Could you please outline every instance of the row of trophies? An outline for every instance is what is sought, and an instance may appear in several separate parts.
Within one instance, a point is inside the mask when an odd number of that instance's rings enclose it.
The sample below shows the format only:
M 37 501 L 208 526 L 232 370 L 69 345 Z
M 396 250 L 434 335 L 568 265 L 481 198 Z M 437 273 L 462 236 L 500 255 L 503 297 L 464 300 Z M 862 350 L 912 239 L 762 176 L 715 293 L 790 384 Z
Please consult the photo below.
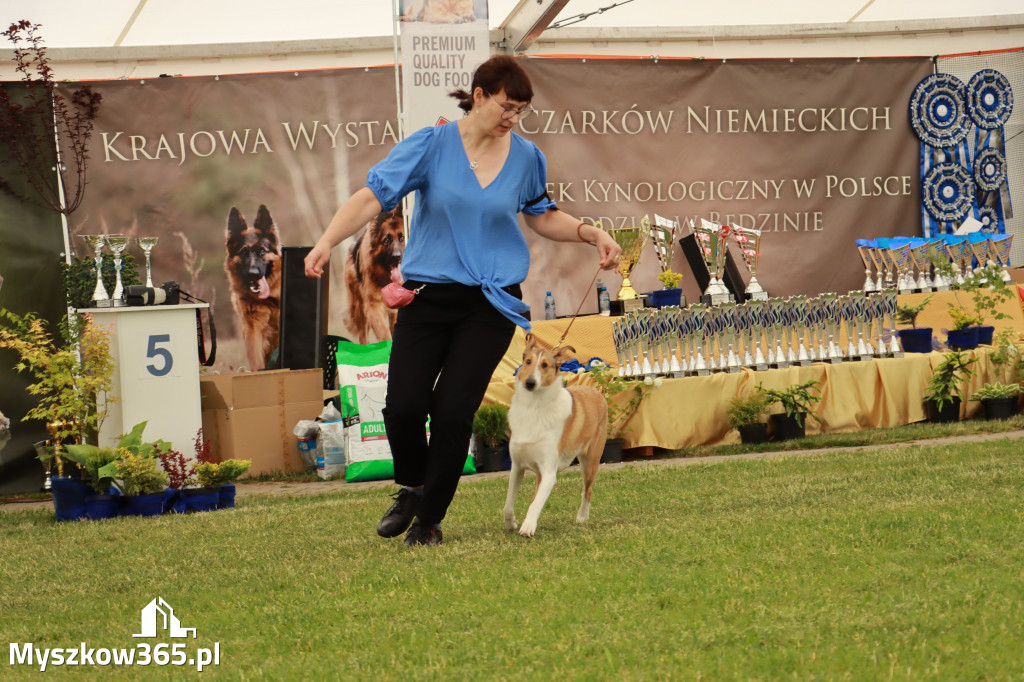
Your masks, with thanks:
M 695 237 L 709 275 L 709 283 L 704 293 L 704 301 L 712 305 L 734 300 L 724 281 L 728 247 L 728 240 L 730 233 L 739 247 L 742 258 L 750 273 L 750 279 L 745 291 L 748 299 L 755 300 L 768 300 L 768 295 L 757 280 L 757 269 L 760 252 L 761 230 L 736 226 L 723 225 L 703 219 L 698 223 L 691 219 L 688 226 Z M 680 237 L 680 227 L 678 222 L 656 215 L 654 228 L 647 216 L 641 219 L 639 227 L 608 228 L 608 232 L 621 248 L 619 269 L 623 282 L 616 298 L 623 301 L 637 300 L 639 296 L 631 284 L 629 276 L 638 263 L 649 238 L 653 241 L 662 269 L 669 269 L 671 261 L 671 247 Z M 626 306 L 626 311 L 638 309 L 639 305 Z
M 967 235 L 945 235 L 930 239 L 914 239 L 892 238 L 870 240 L 864 239 L 855 240 L 865 268 L 864 291 L 871 293 L 894 287 L 901 293 L 944 291 L 962 283 L 975 271 L 999 264 L 1002 269 L 1002 279 L 1006 282 L 1012 281 L 1007 270 L 1013 236 L 986 233 L 972 233 Z M 978 265 L 972 269 L 975 260 Z
M 122 281 L 122 255 L 129 244 L 129 238 L 119 234 L 100 234 L 96 235 L 82 235 L 82 237 L 94 252 L 93 262 L 96 273 L 96 285 L 92 299 L 93 307 L 118 307 L 127 305 L 123 298 L 124 289 Z M 113 262 L 116 275 L 116 284 L 113 294 L 108 294 L 103 282 L 103 252 L 105 246 L 114 256 Z M 135 242 L 145 254 L 146 262 L 146 286 L 152 288 L 153 284 L 151 276 L 151 253 L 158 241 L 158 237 L 138 237 Z
M 645 308 L 627 313 L 613 323 L 613 337 L 620 376 L 628 377 L 707 375 L 713 372 L 739 372 L 743 368 L 763 370 L 822 362 L 838 363 L 847 360 L 869 360 L 881 357 L 902 357 L 902 351 L 894 331 L 896 327 L 897 293 L 893 288 L 871 296 L 860 290 L 844 295 L 827 293 L 812 297 L 802 295 L 764 300 L 750 300 L 740 304 L 730 301 L 714 306 L 694 304 L 684 308 L 670 306 L 658 309 Z

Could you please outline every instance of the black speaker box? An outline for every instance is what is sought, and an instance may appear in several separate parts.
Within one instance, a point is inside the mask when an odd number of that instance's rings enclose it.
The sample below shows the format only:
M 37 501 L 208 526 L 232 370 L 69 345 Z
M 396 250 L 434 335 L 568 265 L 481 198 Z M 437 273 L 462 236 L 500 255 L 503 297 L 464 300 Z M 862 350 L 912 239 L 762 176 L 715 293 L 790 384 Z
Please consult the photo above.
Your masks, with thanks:
M 692 233 L 679 240 L 681 246 L 697 285 L 702 295 L 710 283 L 710 276 L 702 254 L 696 240 L 696 235 Z M 745 290 L 746 285 L 734 261 L 731 251 L 727 250 L 724 277 L 724 282 L 727 288 L 733 295 L 738 303 L 743 302 L 746 298 Z
M 304 271 L 304 259 L 312 247 L 282 247 L 282 279 L 280 309 L 280 344 L 277 367 L 288 369 L 300 369 L 321 368 L 325 367 L 325 349 L 327 333 L 330 271 L 328 262 L 320 279 L 306 278 Z

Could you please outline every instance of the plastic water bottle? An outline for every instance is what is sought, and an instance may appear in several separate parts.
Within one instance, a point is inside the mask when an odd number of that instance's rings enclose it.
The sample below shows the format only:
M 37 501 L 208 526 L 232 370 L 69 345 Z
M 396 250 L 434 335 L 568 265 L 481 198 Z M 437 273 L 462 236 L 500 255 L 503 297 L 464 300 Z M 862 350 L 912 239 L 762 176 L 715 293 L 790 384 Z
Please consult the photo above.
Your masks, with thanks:
M 555 302 L 550 290 L 546 294 L 544 306 L 545 310 L 545 320 L 551 320 L 556 318 Z
M 602 316 L 610 316 L 610 299 L 606 288 L 600 280 L 598 280 L 598 295 L 599 311 Z

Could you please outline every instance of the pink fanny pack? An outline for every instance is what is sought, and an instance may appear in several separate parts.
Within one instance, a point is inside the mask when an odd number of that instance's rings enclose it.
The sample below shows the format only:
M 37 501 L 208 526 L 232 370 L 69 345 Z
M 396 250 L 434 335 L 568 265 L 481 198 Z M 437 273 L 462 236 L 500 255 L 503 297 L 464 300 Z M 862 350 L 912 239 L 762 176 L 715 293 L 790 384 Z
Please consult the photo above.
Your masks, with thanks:
M 397 267 L 392 272 L 392 282 L 381 289 L 381 292 L 384 303 L 390 308 L 397 309 L 405 306 L 412 302 L 415 295 L 427 285 L 423 284 L 414 290 L 409 290 L 402 285 L 401 275 Z

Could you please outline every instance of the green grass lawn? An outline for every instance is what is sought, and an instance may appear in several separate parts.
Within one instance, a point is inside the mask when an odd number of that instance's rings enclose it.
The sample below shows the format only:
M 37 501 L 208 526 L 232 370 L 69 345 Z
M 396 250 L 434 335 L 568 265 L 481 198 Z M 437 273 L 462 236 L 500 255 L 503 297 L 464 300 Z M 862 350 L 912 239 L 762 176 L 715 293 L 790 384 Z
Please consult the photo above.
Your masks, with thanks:
M 1024 478 L 1020 441 L 1002 441 L 701 464 L 628 467 L 599 474 L 590 522 L 575 524 L 581 481 L 576 471 L 561 476 L 532 542 L 502 530 L 500 515 L 506 480 L 465 480 L 444 525 L 445 545 L 412 549 L 376 536 L 373 529 L 389 500 L 377 489 L 313 497 L 240 499 L 236 510 L 197 515 L 57 524 L 51 512 L 0 513 L 0 627 L 6 641 L 49 647 L 124 647 L 186 640 L 140 640 L 140 610 L 158 594 L 173 607 L 183 626 L 197 628 L 199 638 L 187 640 L 187 652 L 220 643 L 220 664 L 202 675 L 234 679 L 455 680 L 874 679 L 1019 679 L 1024 673 L 1024 554 L 1021 542 Z M 182 667 L 118 668 L 119 676 L 180 680 Z M 4 661 L 4 679 L 36 679 L 39 671 Z M 521 494 L 520 521 L 533 486 L 530 479 Z M 78 676 L 86 670 L 66 668 L 57 672 Z

